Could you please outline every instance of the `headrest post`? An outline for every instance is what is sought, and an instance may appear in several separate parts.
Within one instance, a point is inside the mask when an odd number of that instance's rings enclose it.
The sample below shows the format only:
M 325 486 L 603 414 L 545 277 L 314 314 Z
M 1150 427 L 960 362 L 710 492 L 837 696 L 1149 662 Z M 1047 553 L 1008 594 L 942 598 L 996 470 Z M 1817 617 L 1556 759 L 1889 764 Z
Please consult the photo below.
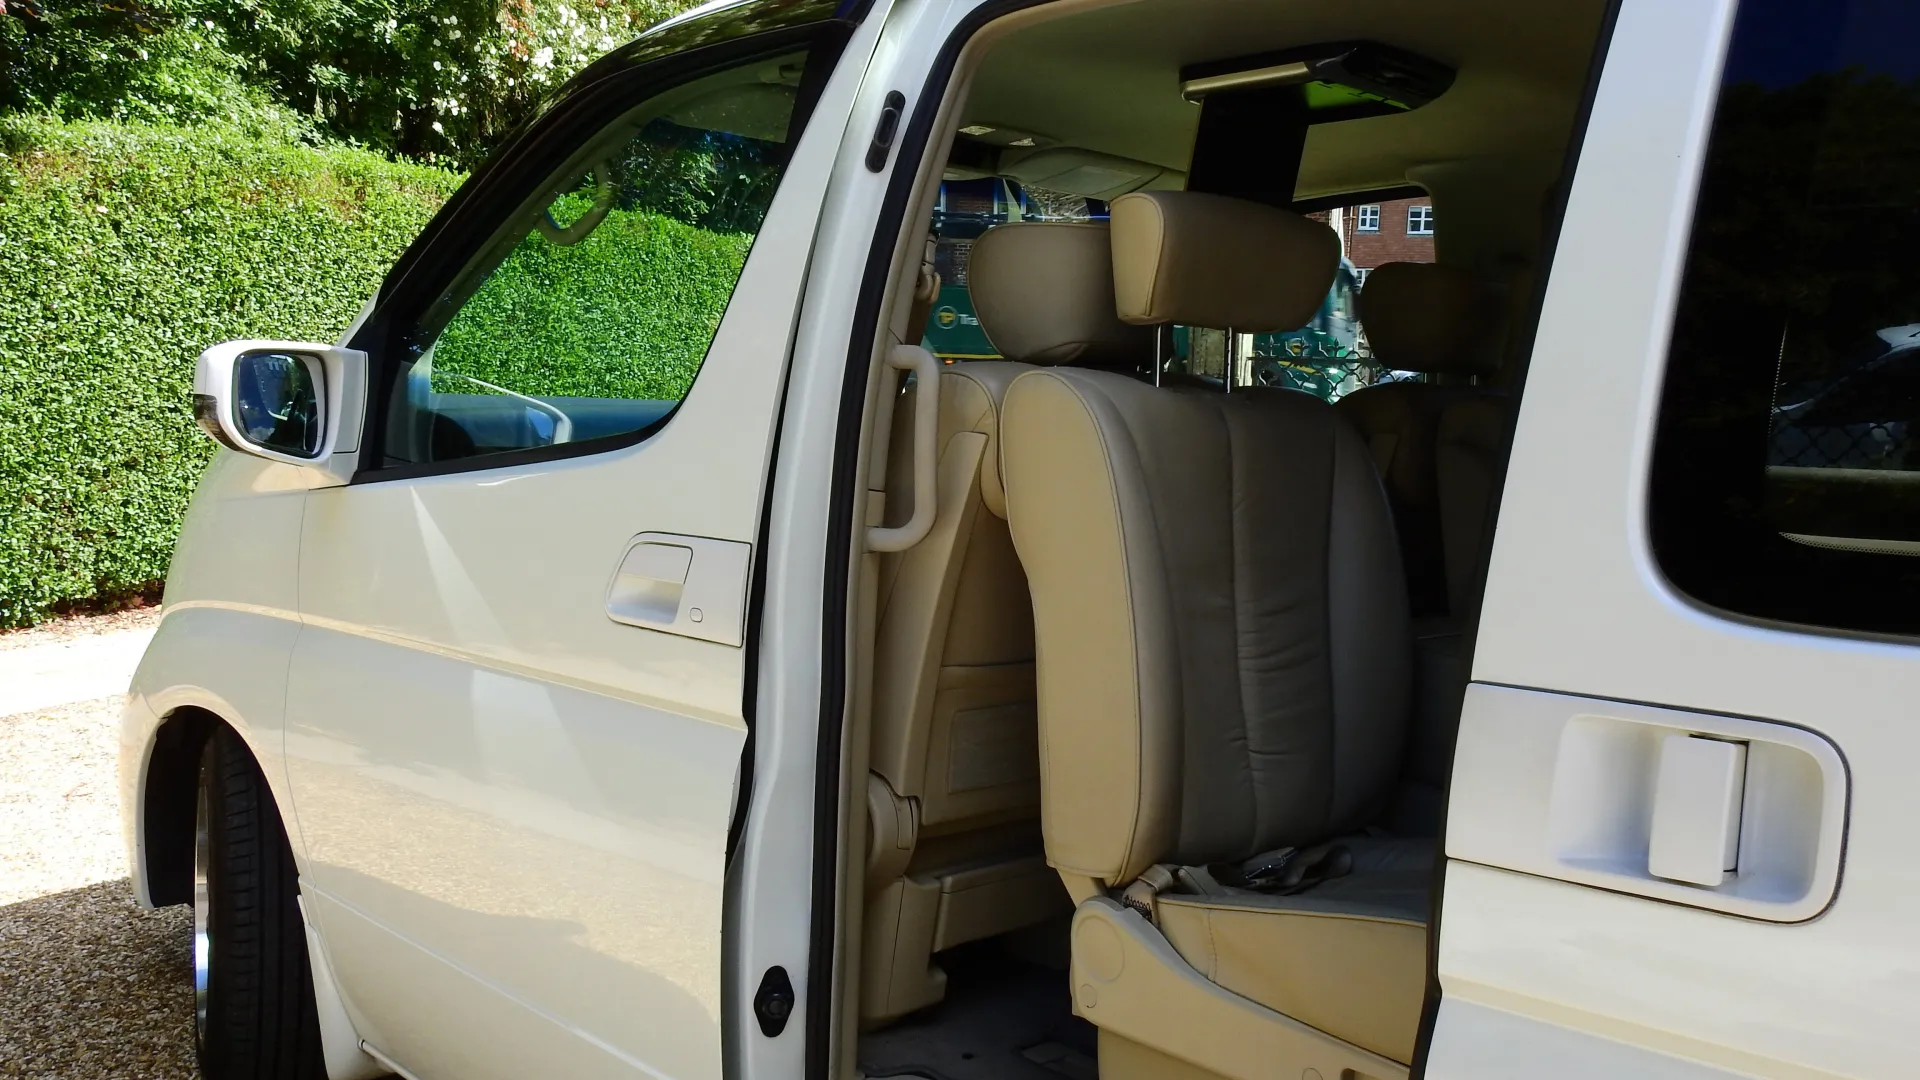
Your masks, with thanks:
M 1237 349 L 1238 335 L 1235 329 L 1228 327 L 1225 331 L 1223 377 L 1224 392 L 1231 394 L 1234 390 L 1236 370 L 1238 361 Z
M 1166 349 L 1167 329 L 1167 324 L 1159 323 L 1154 326 L 1155 333 L 1153 379 L 1153 385 L 1159 388 L 1162 384 L 1162 373 L 1168 358 Z

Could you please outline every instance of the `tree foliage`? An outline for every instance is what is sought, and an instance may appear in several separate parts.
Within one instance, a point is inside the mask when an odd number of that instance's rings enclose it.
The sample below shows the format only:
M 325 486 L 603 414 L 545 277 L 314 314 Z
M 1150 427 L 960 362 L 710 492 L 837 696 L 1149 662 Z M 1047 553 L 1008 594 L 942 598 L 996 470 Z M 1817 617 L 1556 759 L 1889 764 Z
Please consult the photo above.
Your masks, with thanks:
M 554 87 L 589 61 L 634 37 L 648 25 L 694 5 L 688 0 L 0 0 L 0 111 L 48 110 L 67 118 L 107 118 L 180 123 L 219 121 L 334 138 L 416 160 L 467 165 L 482 157 Z

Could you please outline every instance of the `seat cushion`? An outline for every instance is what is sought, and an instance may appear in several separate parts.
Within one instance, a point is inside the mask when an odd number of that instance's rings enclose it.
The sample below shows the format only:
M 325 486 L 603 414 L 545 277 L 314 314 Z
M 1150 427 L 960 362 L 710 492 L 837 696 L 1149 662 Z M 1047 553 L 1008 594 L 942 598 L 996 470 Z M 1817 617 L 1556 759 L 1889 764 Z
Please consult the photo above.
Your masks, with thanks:
M 1302 894 L 1284 897 L 1224 888 L 1214 895 L 1160 895 L 1156 921 L 1171 944 L 1196 971 L 1226 989 L 1360 1047 L 1406 1064 L 1412 1062 L 1426 988 L 1428 908 L 1435 846 L 1433 840 L 1356 840 L 1348 841 L 1356 869 Z

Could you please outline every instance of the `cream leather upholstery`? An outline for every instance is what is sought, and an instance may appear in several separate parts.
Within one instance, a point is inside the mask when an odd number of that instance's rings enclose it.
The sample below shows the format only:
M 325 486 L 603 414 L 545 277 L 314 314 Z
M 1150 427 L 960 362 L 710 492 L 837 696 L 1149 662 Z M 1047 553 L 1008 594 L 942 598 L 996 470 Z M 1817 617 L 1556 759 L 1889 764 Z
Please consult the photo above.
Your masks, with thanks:
M 1373 350 L 1393 368 L 1438 374 L 1491 375 L 1498 371 L 1501 321 L 1494 295 L 1478 275 L 1457 267 L 1432 263 L 1389 263 L 1371 271 L 1358 299 L 1358 311 Z
M 1431 877 L 1433 848 L 1426 845 L 1389 867 L 1366 867 L 1295 897 L 1241 892 L 1234 895 L 1162 898 L 1158 908 L 1159 925 L 1170 942 L 1197 971 L 1227 989 L 1334 1036 L 1401 1062 L 1411 1062 L 1426 985 L 1428 885 Z
M 1302 393 L 1260 390 L 1231 394 L 1155 388 L 1114 373 L 1051 369 L 1023 374 L 1009 387 L 1001 415 L 1008 521 L 1032 591 L 1036 633 L 1043 831 L 1048 861 L 1070 881 L 1089 882 L 1073 936 L 1076 1010 L 1102 1028 L 1103 1079 L 1157 1074 L 1172 1060 L 1204 1067 L 1197 1075 L 1405 1074 L 1425 988 L 1426 885 L 1432 842 L 1353 838 L 1354 872 L 1291 898 L 1221 888 L 1160 893 L 1156 930 L 1099 892 L 1124 887 L 1157 864 L 1235 863 L 1276 848 L 1351 836 L 1379 818 L 1394 792 L 1408 729 L 1411 647 L 1406 591 L 1390 513 L 1365 443 L 1333 409 Z M 1250 329 L 1251 297 L 1262 296 L 1271 327 L 1323 298 L 1338 254 L 1330 232 L 1282 211 L 1203 196 L 1164 193 L 1113 208 L 1119 314 L 1201 325 L 1231 317 Z M 1304 1056 L 1243 1067 L 1190 1039 L 1192 1030 L 1245 1030 L 1249 1000 L 1274 1045 Z M 1142 1011 L 1128 985 L 1203 980 L 1231 994 L 1185 993 L 1195 1013 Z M 1189 290 L 1180 282 L 1202 265 L 1233 271 L 1212 290 Z M 1140 929 L 1172 946 L 1122 948 Z M 1259 250 L 1238 245 L 1235 236 L 1263 236 Z
M 1437 833 L 1465 678 L 1464 647 L 1456 616 L 1469 603 L 1468 575 L 1480 555 L 1480 525 L 1493 479 L 1464 461 L 1470 452 L 1455 436 L 1453 450 L 1443 452 L 1445 418 L 1457 411 L 1483 418 L 1489 409 L 1496 421 L 1502 409 L 1496 391 L 1483 386 L 1444 382 L 1392 383 L 1364 388 L 1342 398 L 1337 407 L 1367 438 L 1393 508 L 1413 609 L 1416 616 L 1415 708 L 1406 768 L 1390 819 L 1394 828 L 1429 836 Z M 1503 312 L 1492 290 L 1473 272 L 1436 264 L 1395 263 L 1374 269 L 1360 295 L 1359 310 L 1373 352 L 1384 367 L 1455 379 L 1492 376 L 1498 370 L 1504 341 Z M 1441 457 L 1451 458 L 1452 482 L 1442 483 Z
M 1393 506 L 1416 616 L 1444 616 L 1454 603 L 1447 586 L 1435 450 L 1440 416 L 1452 403 L 1488 393 L 1484 388 L 1461 384 L 1407 382 L 1366 387 L 1343 397 L 1337 405 L 1367 440 Z M 1470 272 L 1434 264 L 1392 263 L 1373 270 L 1359 296 L 1359 313 L 1375 358 L 1388 369 L 1458 377 L 1488 375 L 1497 369 L 1502 319 L 1493 293 Z
M 1130 367 L 1150 357 L 1154 344 L 1151 330 L 1119 321 L 1115 309 L 1110 229 L 1099 223 L 1048 222 L 993 228 L 976 240 L 970 253 L 969 294 L 983 329 L 1001 355 L 1035 365 L 1069 364 L 1087 367 Z
M 1400 774 L 1409 717 L 1411 645 L 1404 587 L 1387 507 L 1365 446 L 1333 410 L 1306 395 L 1274 390 L 1231 395 L 1160 390 L 1112 373 L 1052 369 L 1024 374 L 1008 390 L 1002 426 L 1009 518 L 1033 596 L 1038 664 L 1043 831 L 1048 861 L 1064 874 L 1122 887 L 1159 862 L 1192 865 L 1242 860 L 1279 846 L 1312 844 L 1358 831 L 1384 812 Z M 1406 1062 L 1425 987 L 1425 875 L 1398 882 L 1414 897 L 1381 917 L 1353 908 L 1275 907 L 1265 895 L 1161 896 L 1162 929 L 1186 962 L 1227 988 L 1379 1055 Z M 1319 937 L 1319 958 L 1338 954 L 1343 934 L 1368 952 L 1333 964 L 1306 962 L 1273 944 Z M 1359 872 L 1292 900 L 1313 901 L 1379 885 Z M 1364 966 L 1370 990 L 1354 998 L 1343 990 Z
M 940 384 L 936 525 L 922 543 L 882 561 L 868 799 L 871 828 L 861 1017 L 871 1026 L 939 1001 L 945 978 L 931 957 L 937 951 L 1044 920 L 1071 907 L 1059 879 L 1044 863 L 1038 825 L 1039 791 L 1031 608 L 1024 576 L 1009 537 L 999 459 L 999 411 L 1008 383 L 1031 367 L 1022 362 L 974 362 L 948 366 Z M 1034 361 L 1144 365 L 1152 359 L 1153 335 L 1118 321 L 1111 300 L 1110 242 L 1103 226 L 1043 223 L 997 227 L 975 242 L 970 273 L 975 307 L 990 338 L 1008 356 Z M 895 407 L 887 492 L 888 519 L 903 518 L 914 503 L 909 455 L 913 389 Z
M 1330 228 L 1299 215 L 1222 196 L 1187 192 L 1141 192 L 1120 197 L 1111 204 L 1114 257 L 1114 296 L 1121 320 L 1140 325 L 1172 323 L 1253 333 L 1296 329 L 1308 321 L 1323 302 L 1337 270 L 1340 239 Z
M 1012 532 L 1032 590 L 1039 661 L 1043 822 L 1049 860 L 1060 870 L 1123 885 L 1157 862 L 1237 860 L 1280 845 L 1310 843 L 1360 827 L 1381 809 L 1399 765 L 1407 711 L 1408 618 L 1390 519 L 1364 446 L 1330 409 L 1305 395 L 1283 392 L 1234 395 L 1166 392 L 1111 373 L 1060 370 L 1024 374 L 1007 393 L 1004 454 Z

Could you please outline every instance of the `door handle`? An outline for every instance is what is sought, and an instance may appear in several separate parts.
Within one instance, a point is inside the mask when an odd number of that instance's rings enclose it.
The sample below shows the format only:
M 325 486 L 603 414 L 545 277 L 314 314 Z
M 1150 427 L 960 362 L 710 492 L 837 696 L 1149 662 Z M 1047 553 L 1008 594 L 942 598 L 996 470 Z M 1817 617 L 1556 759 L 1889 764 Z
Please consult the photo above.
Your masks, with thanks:
M 1708 888 L 1718 888 L 1736 871 L 1745 782 L 1747 743 L 1674 732 L 1662 737 L 1652 803 L 1649 844 L 1649 872 L 1652 876 Z
M 605 607 L 610 618 L 619 623 L 736 647 L 743 645 L 746 589 L 751 562 L 751 544 L 663 533 L 644 533 L 628 542 L 608 590 Z
M 1844 852 L 1850 795 L 1846 764 L 1835 744 L 1814 731 L 1785 723 L 1474 683 L 1468 687 L 1452 777 L 1446 839 L 1448 858 L 1772 922 L 1795 924 L 1818 916 L 1835 897 Z

